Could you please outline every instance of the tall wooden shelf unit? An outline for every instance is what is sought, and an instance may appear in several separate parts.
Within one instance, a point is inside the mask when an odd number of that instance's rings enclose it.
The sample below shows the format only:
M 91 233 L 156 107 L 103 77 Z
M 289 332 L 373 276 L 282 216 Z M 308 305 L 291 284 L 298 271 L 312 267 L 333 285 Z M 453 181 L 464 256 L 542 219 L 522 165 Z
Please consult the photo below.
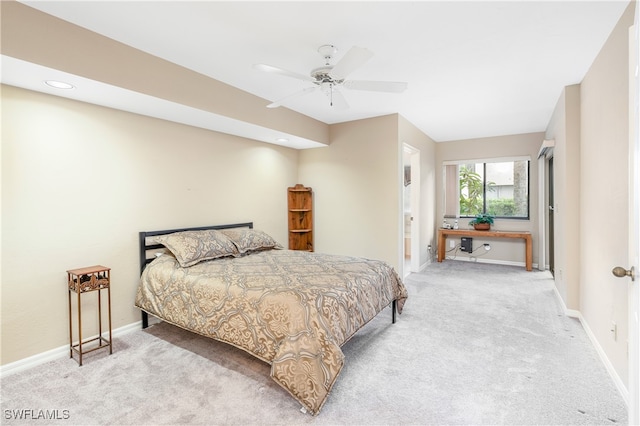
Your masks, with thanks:
M 296 250 L 313 251 L 313 219 L 312 215 L 313 201 L 313 195 L 312 188 L 303 186 L 301 183 L 288 188 L 288 219 L 289 241 L 289 249 Z

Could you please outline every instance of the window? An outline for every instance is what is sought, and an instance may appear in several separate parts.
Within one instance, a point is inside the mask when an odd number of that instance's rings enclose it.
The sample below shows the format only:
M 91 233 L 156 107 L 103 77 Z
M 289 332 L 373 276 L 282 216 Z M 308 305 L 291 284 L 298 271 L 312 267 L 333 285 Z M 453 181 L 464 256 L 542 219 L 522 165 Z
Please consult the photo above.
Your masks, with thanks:
M 445 217 L 472 217 L 480 213 L 488 213 L 500 218 L 514 218 L 529 219 L 529 159 L 527 159 L 503 160 L 480 162 L 474 160 L 445 164 L 444 169 Z

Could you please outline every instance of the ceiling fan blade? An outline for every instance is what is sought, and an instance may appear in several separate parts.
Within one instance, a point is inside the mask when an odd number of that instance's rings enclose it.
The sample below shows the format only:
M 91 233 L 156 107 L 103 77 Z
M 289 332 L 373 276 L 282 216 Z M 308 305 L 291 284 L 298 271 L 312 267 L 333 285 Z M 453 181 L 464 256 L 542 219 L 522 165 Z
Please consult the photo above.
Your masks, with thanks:
M 261 71 L 272 73 L 294 78 L 305 81 L 316 82 L 311 76 L 308 76 L 291 71 L 277 67 L 265 64 L 254 64 L 253 67 L 254 68 Z
M 330 102 L 330 106 L 336 109 L 344 110 L 345 109 L 349 109 L 349 105 L 341 92 L 336 90 L 331 90 L 323 92 L 329 98 Z
M 315 86 L 313 87 L 306 88 L 301 91 L 294 93 L 283 98 L 268 105 L 267 104 L 267 108 L 276 108 L 289 101 L 290 100 L 303 95 L 310 93 L 314 91 L 319 87 Z
M 381 92 L 400 93 L 407 89 L 407 83 L 405 82 L 372 81 L 354 80 L 344 81 L 343 86 L 349 89 L 356 90 L 374 91 Z
M 334 80 L 344 80 L 349 74 L 369 60 L 373 56 L 373 52 L 365 48 L 353 46 L 333 67 L 329 74 Z

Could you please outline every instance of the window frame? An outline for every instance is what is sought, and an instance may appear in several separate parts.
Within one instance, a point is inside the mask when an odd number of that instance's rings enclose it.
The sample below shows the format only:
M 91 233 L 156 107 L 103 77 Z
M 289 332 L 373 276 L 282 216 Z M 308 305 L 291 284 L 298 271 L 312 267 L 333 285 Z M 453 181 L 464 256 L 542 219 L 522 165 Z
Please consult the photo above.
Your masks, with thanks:
M 531 156 L 518 156 L 514 157 L 501 157 L 477 159 L 451 160 L 443 161 L 442 165 L 443 191 L 443 212 L 445 218 L 473 218 L 473 215 L 460 215 L 460 205 L 459 166 L 469 164 L 482 164 L 484 169 L 483 174 L 483 212 L 486 212 L 487 207 L 486 186 L 486 167 L 487 163 L 500 163 L 522 161 L 527 161 L 527 209 L 526 216 L 495 216 L 496 219 L 527 220 L 531 219 Z M 450 192 L 456 194 L 454 203 L 447 201 L 447 194 Z M 450 176 L 456 176 L 456 180 L 454 184 L 448 183 L 447 178 L 448 174 Z M 456 166 L 454 175 L 448 166 Z M 454 207 L 455 213 L 451 212 Z

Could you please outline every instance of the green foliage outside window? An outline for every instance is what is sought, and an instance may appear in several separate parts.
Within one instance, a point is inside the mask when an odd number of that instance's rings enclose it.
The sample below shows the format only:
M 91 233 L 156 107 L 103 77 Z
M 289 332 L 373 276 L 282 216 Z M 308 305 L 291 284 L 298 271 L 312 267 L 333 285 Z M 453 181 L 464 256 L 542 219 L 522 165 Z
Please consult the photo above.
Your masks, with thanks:
M 516 160 L 514 161 L 495 161 L 484 163 L 467 162 L 445 165 L 444 171 L 445 177 L 445 216 L 450 217 L 455 214 L 461 217 L 474 217 L 479 214 L 489 214 L 499 218 L 529 218 L 529 160 Z M 446 183 L 447 179 L 456 179 L 455 185 Z
M 516 216 L 516 208 L 515 203 L 513 199 L 496 199 L 492 200 L 487 200 L 487 212 L 492 215 L 500 217 L 509 217 Z
M 474 216 L 484 212 L 484 189 L 482 176 L 464 164 L 460 167 L 459 174 L 460 196 L 459 194 L 460 208 L 460 216 Z M 487 182 L 487 191 L 493 191 L 494 182 Z

